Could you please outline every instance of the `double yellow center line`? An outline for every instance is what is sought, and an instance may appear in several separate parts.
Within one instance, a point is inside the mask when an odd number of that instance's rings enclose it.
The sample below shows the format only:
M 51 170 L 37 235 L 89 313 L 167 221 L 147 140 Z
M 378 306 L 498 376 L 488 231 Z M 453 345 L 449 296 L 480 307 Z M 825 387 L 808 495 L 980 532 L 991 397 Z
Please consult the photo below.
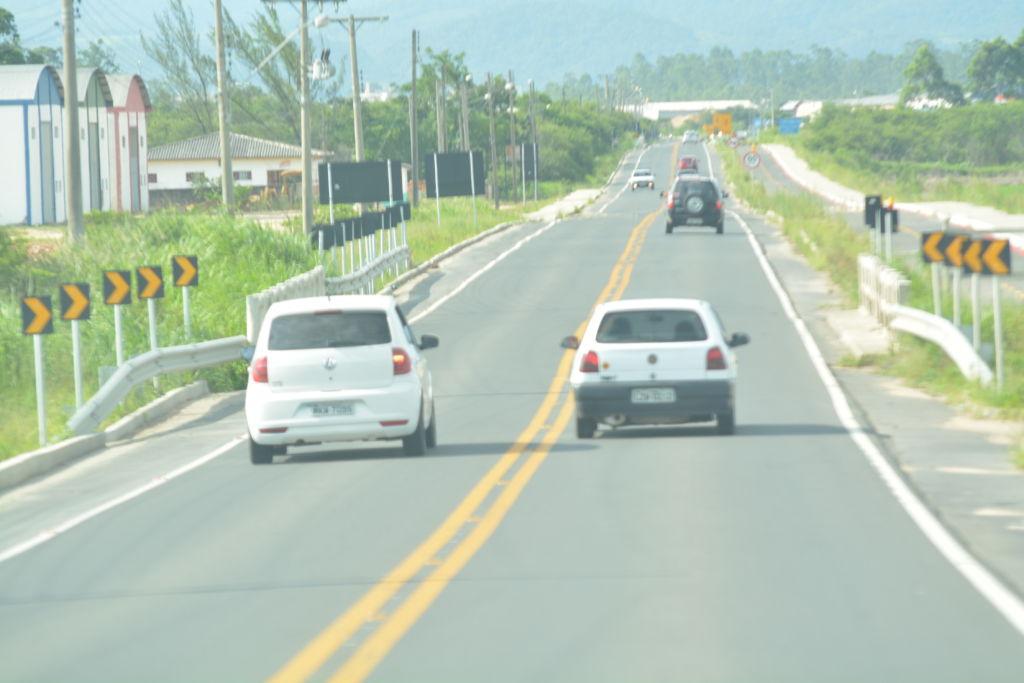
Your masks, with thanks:
M 270 678 L 270 683 L 292 683 L 306 680 L 321 668 L 358 633 L 375 625 L 329 680 L 334 683 L 363 681 L 428 608 L 494 532 L 573 418 L 574 403 L 570 395 L 564 394 L 574 354 L 567 350 L 562 355 L 554 377 L 537 411 L 515 442 L 474 486 L 468 494 L 432 534 Z M 635 226 L 594 305 L 621 298 L 628 284 L 649 227 L 658 215 L 657 211 L 648 215 Z M 408 594 L 389 613 L 386 608 L 403 591 Z M 577 327 L 576 335 L 580 337 L 586 325 L 586 320 Z M 548 422 L 563 397 L 554 422 Z M 458 537 L 454 547 L 447 548 Z M 424 572 L 425 577 L 414 583 Z

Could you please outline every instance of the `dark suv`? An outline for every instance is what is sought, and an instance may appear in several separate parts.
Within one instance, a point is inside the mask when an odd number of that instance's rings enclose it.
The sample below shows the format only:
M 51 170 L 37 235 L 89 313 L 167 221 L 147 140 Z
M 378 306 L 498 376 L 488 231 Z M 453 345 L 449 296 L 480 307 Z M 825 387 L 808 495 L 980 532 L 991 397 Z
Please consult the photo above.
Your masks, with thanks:
M 678 176 L 668 197 L 667 208 L 668 212 L 666 226 L 666 233 L 671 233 L 676 226 L 695 225 L 713 226 L 720 235 L 724 231 L 723 215 L 723 199 L 727 197 L 728 193 L 720 189 L 714 179 L 693 175 Z

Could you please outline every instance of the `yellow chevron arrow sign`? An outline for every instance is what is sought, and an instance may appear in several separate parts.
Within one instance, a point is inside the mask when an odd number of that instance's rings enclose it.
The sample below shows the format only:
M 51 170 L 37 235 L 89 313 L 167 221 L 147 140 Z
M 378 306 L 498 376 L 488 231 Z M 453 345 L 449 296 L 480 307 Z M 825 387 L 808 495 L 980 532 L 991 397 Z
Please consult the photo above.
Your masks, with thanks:
M 28 335 L 49 334 L 53 332 L 51 298 L 47 296 L 30 296 L 23 298 L 21 304 L 22 324 L 22 333 Z
M 85 283 L 65 283 L 60 285 L 61 319 L 65 321 L 80 320 L 87 320 L 90 316 L 90 286 Z
M 927 263 L 942 263 L 945 259 L 940 247 L 944 234 L 940 231 L 922 233 L 921 240 L 921 251 L 923 259 Z
M 130 271 L 114 271 L 104 271 L 104 302 L 109 305 L 131 304 L 131 278 Z
M 136 269 L 136 279 L 137 295 L 139 299 L 146 299 L 163 298 L 164 294 L 162 271 L 161 267 L 157 266 L 144 266 Z
M 986 272 L 992 275 L 1008 275 L 1011 270 L 1011 249 L 1010 251 L 1008 240 L 989 240 L 982 254 L 982 262 Z
M 198 258 L 194 256 L 175 255 L 172 260 L 174 285 L 180 287 L 185 287 L 198 286 Z
M 984 240 L 973 240 L 964 252 L 962 257 L 964 271 L 970 273 L 979 273 L 983 272 L 983 265 L 981 260 L 982 250 L 984 244 Z

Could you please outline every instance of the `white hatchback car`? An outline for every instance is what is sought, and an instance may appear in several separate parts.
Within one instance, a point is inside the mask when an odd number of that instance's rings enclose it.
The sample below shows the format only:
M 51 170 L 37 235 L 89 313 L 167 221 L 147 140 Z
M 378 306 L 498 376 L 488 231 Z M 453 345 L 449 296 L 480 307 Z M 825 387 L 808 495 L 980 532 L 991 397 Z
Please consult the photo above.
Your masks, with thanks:
M 252 355 L 245 401 L 245 415 L 250 437 L 250 453 L 253 464 L 269 464 L 275 454 L 283 454 L 288 446 L 347 441 L 401 439 L 407 455 L 420 455 L 436 444 L 436 421 L 431 374 L 421 351 L 438 346 L 438 339 L 430 334 L 416 338 L 392 296 L 332 296 L 288 300 L 272 304 L 263 322 Z
M 720 434 L 733 434 L 735 427 L 734 387 L 737 376 L 737 363 L 732 349 L 748 343 L 749 336 L 735 333 L 727 339 L 721 322 L 710 304 L 702 299 L 626 299 L 597 306 L 581 340 L 569 336 L 562 341 L 563 348 L 577 349 L 570 380 L 575 394 L 578 438 L 592 438 L 599 422 L 614 427 L 630 425 L 674 424 L 715 420 Z

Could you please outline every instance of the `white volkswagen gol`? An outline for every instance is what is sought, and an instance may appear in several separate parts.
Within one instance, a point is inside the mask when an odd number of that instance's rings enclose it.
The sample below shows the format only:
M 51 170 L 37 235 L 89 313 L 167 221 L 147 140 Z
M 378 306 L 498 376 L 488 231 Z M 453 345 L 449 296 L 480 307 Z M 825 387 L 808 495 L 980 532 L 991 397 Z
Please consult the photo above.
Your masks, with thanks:
M 288 446 L 347 441 L 401 439 L 406 455 L 420 455 L 436 444 L 436 425 L 431 376 L 421 351 L 438 346 L 438 338 L 426 334 L 417 340 L 392 296 L 333 296 L 289 300 L 272 304 L 265 318 L 252 354 L 244 411 L 250 437 L 250 453 L 253 464 L 269 464 L 275 454 L 283 454 Z
M 732 349 L 750 342 L 746 334 L 734 334 L 727 339 L 720 321 L 709 302 L 693 299 L 639 299 L 605 303 L 597 307 L 581 339 L 566 337 L 562 343 L 563 347 L 576 350 L 570 381 L 575 394 L 578 438 L 592 438 L 599 422 L 614 427 L 630 425 L 676 424 L 715 420 L 720 434 L 733 434 L 735 427 L 734 387 L 737 374 L 737 363 Z

